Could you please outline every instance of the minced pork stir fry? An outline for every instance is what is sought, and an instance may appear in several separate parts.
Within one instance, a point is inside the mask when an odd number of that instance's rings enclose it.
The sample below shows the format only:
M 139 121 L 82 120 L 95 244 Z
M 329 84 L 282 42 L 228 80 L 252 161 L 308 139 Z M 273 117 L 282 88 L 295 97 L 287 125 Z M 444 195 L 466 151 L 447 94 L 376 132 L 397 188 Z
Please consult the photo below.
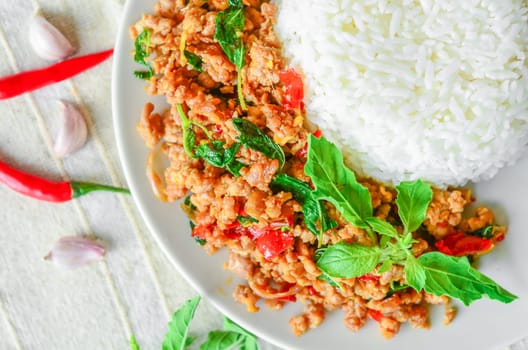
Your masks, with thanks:
M 509 303 L 516 297 L 470 266 L 475 257 L 488 252 L 505 237 L 505 227 L 495 225 L 493 212 L 480 206 L 471 217 L 463 217 L 464 208 L 474 201 L 469 190 L 438 190 L 420 181 L 401 183 L 395 190 L 369 179 L 356 179 L 353 172 L 344 166 L 340 151 L 324 137 L 324 130 L 307 129 L 304 112 L 302 75 L 285 63 L 274 29 L 276 7 L 267 1 L 251 0 L 162 0 L 155 6 L 155 14 L 146 14 L 129 30 L 136 45 L 135 60 L 145 68 L 135 72 L 137 77 L 148 80 L 148 94 L 165 96 L 171 108 L 158 113 L 150 102 L 145 106 L 138 128 L 148 147 L 152 148 L 148 173 L 156 195 L 162 200 L 170 202 L 184 198 L 183 209 L 192 221 L 192 237 L 211 255 L 224 246 L 231 253 L 225 267 L 248 281 L 234 290 L 233 297 L 251 312 L 257 312 L 262 304 L 278 311 L 285 303 L 299 301 L 305 305 L 305 312 L 292 318 L 290 324 L 296 336 L 322 324 L 327 311 L 343 309 L 345 327 L 356 333 L 370 319 L 378 323 L 382 336 L 392 338 L 406 321 L 415 328 L 428 328 L 428 304 L 444 304 L 446 325 L 457 314 L 448 297 L 457 298 L 467 305 L 483 296 Z M 153 169 L 153 158 L 160 149 L 171 162 L 161 177 Z

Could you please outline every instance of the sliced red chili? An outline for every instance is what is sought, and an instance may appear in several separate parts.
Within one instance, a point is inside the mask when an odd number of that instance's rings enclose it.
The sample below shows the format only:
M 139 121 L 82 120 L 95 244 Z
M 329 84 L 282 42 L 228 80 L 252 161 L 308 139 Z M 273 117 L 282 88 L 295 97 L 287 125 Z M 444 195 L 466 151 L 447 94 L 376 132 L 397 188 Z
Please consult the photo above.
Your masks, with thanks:
M 376 310 L 368 309 L 367 313 L 369 317 L 377 322 L 381 322 L 384 316 L 381 312 Z
M 290 296 L 286 296 L 278 298 L 277 299 L 277 300 L 285 302 L 296 302 L 296 300 L 297 300 L 295 295 L 288 295 Z
M 303 81 L 301 75 L 297 71 L 292 68 L 286 70 L 279 73 L 280 80 L 284 85 L 286 89 L 285 99 L 282 106 L 288 110 L 293 110 L 297 109 L 302 108 L 303 98 L 304 100 L 304 88 Z
M 323 134 L 322 130 L 318 129 L 316 131 L 312 133 L 314 137 L 319 138 L 323 135 Z
M 366 274 L 357 278 L 358 280 L 363 281 L 371 281 L 375 282 L 379 281 L 381 276 L 379 275 L 377 275 L 369 273 L 367 274 Z
M 464 234 L 463 232 L 457 232 L 447 236 L 443 239 L 435 243 L 436 248 L 442 253 L 453 256 L 462 256 L 476 254 L 485 252 L 489 250 L 493 247 L 493 241 L 479 237 Z
M 196 226 L 195 226 L 193 230 L 192 231 L 192 237 L 199 238 L 205 240 L 208 235 L 211 235 L 213 225 L 211 224 L 201 224 Z

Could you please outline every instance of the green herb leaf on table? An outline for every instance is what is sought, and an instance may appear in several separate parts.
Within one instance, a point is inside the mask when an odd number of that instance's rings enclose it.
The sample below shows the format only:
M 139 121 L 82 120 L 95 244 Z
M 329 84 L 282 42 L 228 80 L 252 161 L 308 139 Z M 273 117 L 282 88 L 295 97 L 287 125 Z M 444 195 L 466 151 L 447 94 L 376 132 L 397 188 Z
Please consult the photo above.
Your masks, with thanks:
M 232 321 L 228 317 L 224 317 L 223 329 L 226 331 L 230 331 L 238 333 L 246 337 L 240 349 L 243 350 L 258 350 L 258 345 L 256 336 L 251 333 Z
M 143 79 L 149 79 L 154 75 L 154 71 L 151 65 L 147 60 L 149 56 L 150 52 L 149 45 L 150 47 L 150 31 L 145 27 L 142 32 L 137 36 L 134 43 L 135 51 L 134 58 L 135 62 L 141 64 L 149 69 L 146 71 L 134 71 L 134 75 L 138 78 Z
M 133 334 L 130 339 L 130 344 L 131 350 L 140 350 L 139 344 L 137 342 Z
M 259 152 L 271 159 L 277 159 L 279 162 L 279 169 L 282 169 L 285 163 L 285 156 L 284 152 L 280 146 L 276 144 L 273 140 L 258 127 L 256 125 L 245 119 L 239 118 L 233 118 L 232 121 L 235 127 L 240 134 L 239 136 L 239 140 L 244 146 Z
M 348 221 L 358 227 L 370 230 L 370 228 L 364 219 L 372 217 L 373 212 L 370 193 L 367 188 L 358 183 L 353 172 L 344 165 L 342 154 L 338 148 L 323 137 L 319 139 L 310 134 L 307 161 L 305 165 L 305 172 L 311 179 L 315 186 L 316 190 L 314 194 L 314 198 L 325 200 L 331 202 L 344 217 Z
M 357 244 L 350 244 L 343 242 L 339 242 L 326 248 L 323 253 L 317 261 L 316 266 L 322 271 L 332 277 L 345 278 L 359 277 L 370 272 L 375 268 L 379 261 L 381 256 L 381 250 L 377 247 L 369 247 Z
M 236 346 L 242 345 L 245 340 L 245 336 L 239 333 L 231 331 L 212 331 L 208 333 L 208 337 L 206 341 L 200 345 L 200 350 L 227 350 L 232 349 Z
M 165 336 L 162 347 L 162 350 L 183 350 L 188 344 L 187 340 L 188 338 L 188 331 L 190 323 L 195 313 L 197 307 L 201 299 L 200 296 L 199 296 L 187 301 L 181 308 L 174 313 L 171 321 L 168 325 L 169 329 Z
M 244 97 L 242 91 L 242 76 L 241 71 L 245 63 L 245 54 L 247 49 L 243 42 L 242 37 L 245 21 L 244 9 L 242 1 L 234 0 L 229 2 L 229 7 L 225 10 L 218 13 L 216 17 L 214 39 L 218 42 L 230 61 L 234 64 L 237 69 L 237 90 L 240 103 L 243 110 L 247 109 Z
M 187 50 L 184 50 L 184 55 L 187 61 L 195 70 L 199 72 L 203 72 L 202 65 L 203 63 L 201 57 Z
M 430 252 L 422 255 L 417 259 L 425 273 L 425 282 L 423 288 L 426 292 L 439 296 L 446 295 L 460 300 L 466 305 L 468 305 L 484 296 L 505 303 L 509 303 L 518 298 L 517 297 L 501 287 L 489 278 L 472 267 L 469 263 L 467 257 L 455 257 L 446 255 L 439 252 Z M 417 281 L 412 279 L 407 282 L 417 291 L 421 290 L 420 285 Z
M 398 209 L 398 213 L 404 226 L 405 232 L 413 232 L 418 229 L 425 219 L 428 207 L 432 199 L 433 193 L 430 185 L 424 183 L 420 180 L 410 182 L 403 182 L 396 186 L 397 193 L 398 191 L 396 202 Z

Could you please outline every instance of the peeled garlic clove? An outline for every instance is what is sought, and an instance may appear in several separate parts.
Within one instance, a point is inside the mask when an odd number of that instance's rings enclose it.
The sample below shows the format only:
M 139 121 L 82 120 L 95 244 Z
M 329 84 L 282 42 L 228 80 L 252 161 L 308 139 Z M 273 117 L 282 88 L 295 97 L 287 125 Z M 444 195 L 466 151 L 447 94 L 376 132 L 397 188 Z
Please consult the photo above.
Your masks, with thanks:
M 62 117 L 62 124 L 54 144 L 54 150 L 57 156 L 61 158 L 66 156 L 80 149 L 86 142 L 88 132 L 85 120 L 81 112 L 73 105 L 63 101 L 61 101 Z
M 92 263 L 102 259 L 105 253 L 105 249 L 103 245 L 94 238 L 83 236 L 67 236 L 59 239 L 53 246 L 48 254 L 44 259 L 48 261 L 52 262 L 61 267 L 69 269 L 75 269 Z
M 47 21 L 44 17 L 39 14 L 36 14 L 31 21 L 29 28 L 29 40 L 36 54 L 44 59 L 51 60 L 61 60 L 73 54 L 76 50 L 70 42 L 57 28 Z

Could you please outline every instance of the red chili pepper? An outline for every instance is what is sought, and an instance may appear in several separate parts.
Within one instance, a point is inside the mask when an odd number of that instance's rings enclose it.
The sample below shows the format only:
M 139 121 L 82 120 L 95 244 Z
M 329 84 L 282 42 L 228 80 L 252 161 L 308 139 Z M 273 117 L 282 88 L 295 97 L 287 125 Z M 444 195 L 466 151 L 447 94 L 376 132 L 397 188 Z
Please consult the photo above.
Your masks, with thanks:
M 108 58 L 113 54 L 113 48 L 105 51 L 69 59 L 44 68 L 19 73 L 9 76 L 4 77 L 0 79 L 0 99 L 7 99 L 29 91 L 35 90 L 51 84 L 56 83 L 76 75 L 102 62 Z
M 206 239 L 208 234 L 211 234 L 212 224 L 202 224 L 198 225 L 193 228 L 191 236 L 197 238 L 204 240 Z
M 295 295 L 288 295 L 290 296 L 286 296 L 278 298 L 276 299 L 283 302 L 296 302 L 296 300 L 297 300 Z
M 435 243 L 436 248 L 442 253 L 453 256 L 462 256 L 483 253 L 489 250 L 493 247 L 493 241 L 479 237 L 464 234 L 463 232 L 457 232 L 447 236 L 443 239 Z
M 279 73 L 279 78 L 281 82 L 285 85 L 286 90 L 285 99 L 282 106 L 288 110 L 293 110 L 298 108 L 302 108 L 303 104 L 304 92 L 304 88 L 302 78 L 300 74 L 291 68 L 286 70 Z
M 218 133 L 216 134 L 221 135 L 223 132 L 222 126 L 219 124 L 215 124 L 214 129 L 215 129 L 215 133 Z
M 115 187 L 91 183 L 67 181 L 56 182 L 23 172 L 10 166 L 6 163 L 0 160 L 0 181 L 13 190 L 27 196 L 44 201 L 57 202 L 65 202 L 84 195 L 93 191 L 104 191 L 124 193 L 130 194 L 129 190 Z
M 381 276 L 369 273 L 367 274 L 366 274 L 357 278 L 358 280 L 363 281 L 371 281 L 375 282 L 380 280 Z
M 381 312 L 376 310 L 368 309 L 367 313 L 369 317 L 377 322 L 381 322 L 384 316 Z
M 318 129 L 314 132 L 313 133 L 314 137 L 318 138 L 318 139 L 323 135 L 323 131 L 319 129 Z
M 289 232 L 283 232 L 280 230 L 267 230 L 255 239 L 255 243 L 259 251 L 263 254 L 265 258 L 269 260 L 274 258 L 292 246 L 294 242 L 294 236 Z

